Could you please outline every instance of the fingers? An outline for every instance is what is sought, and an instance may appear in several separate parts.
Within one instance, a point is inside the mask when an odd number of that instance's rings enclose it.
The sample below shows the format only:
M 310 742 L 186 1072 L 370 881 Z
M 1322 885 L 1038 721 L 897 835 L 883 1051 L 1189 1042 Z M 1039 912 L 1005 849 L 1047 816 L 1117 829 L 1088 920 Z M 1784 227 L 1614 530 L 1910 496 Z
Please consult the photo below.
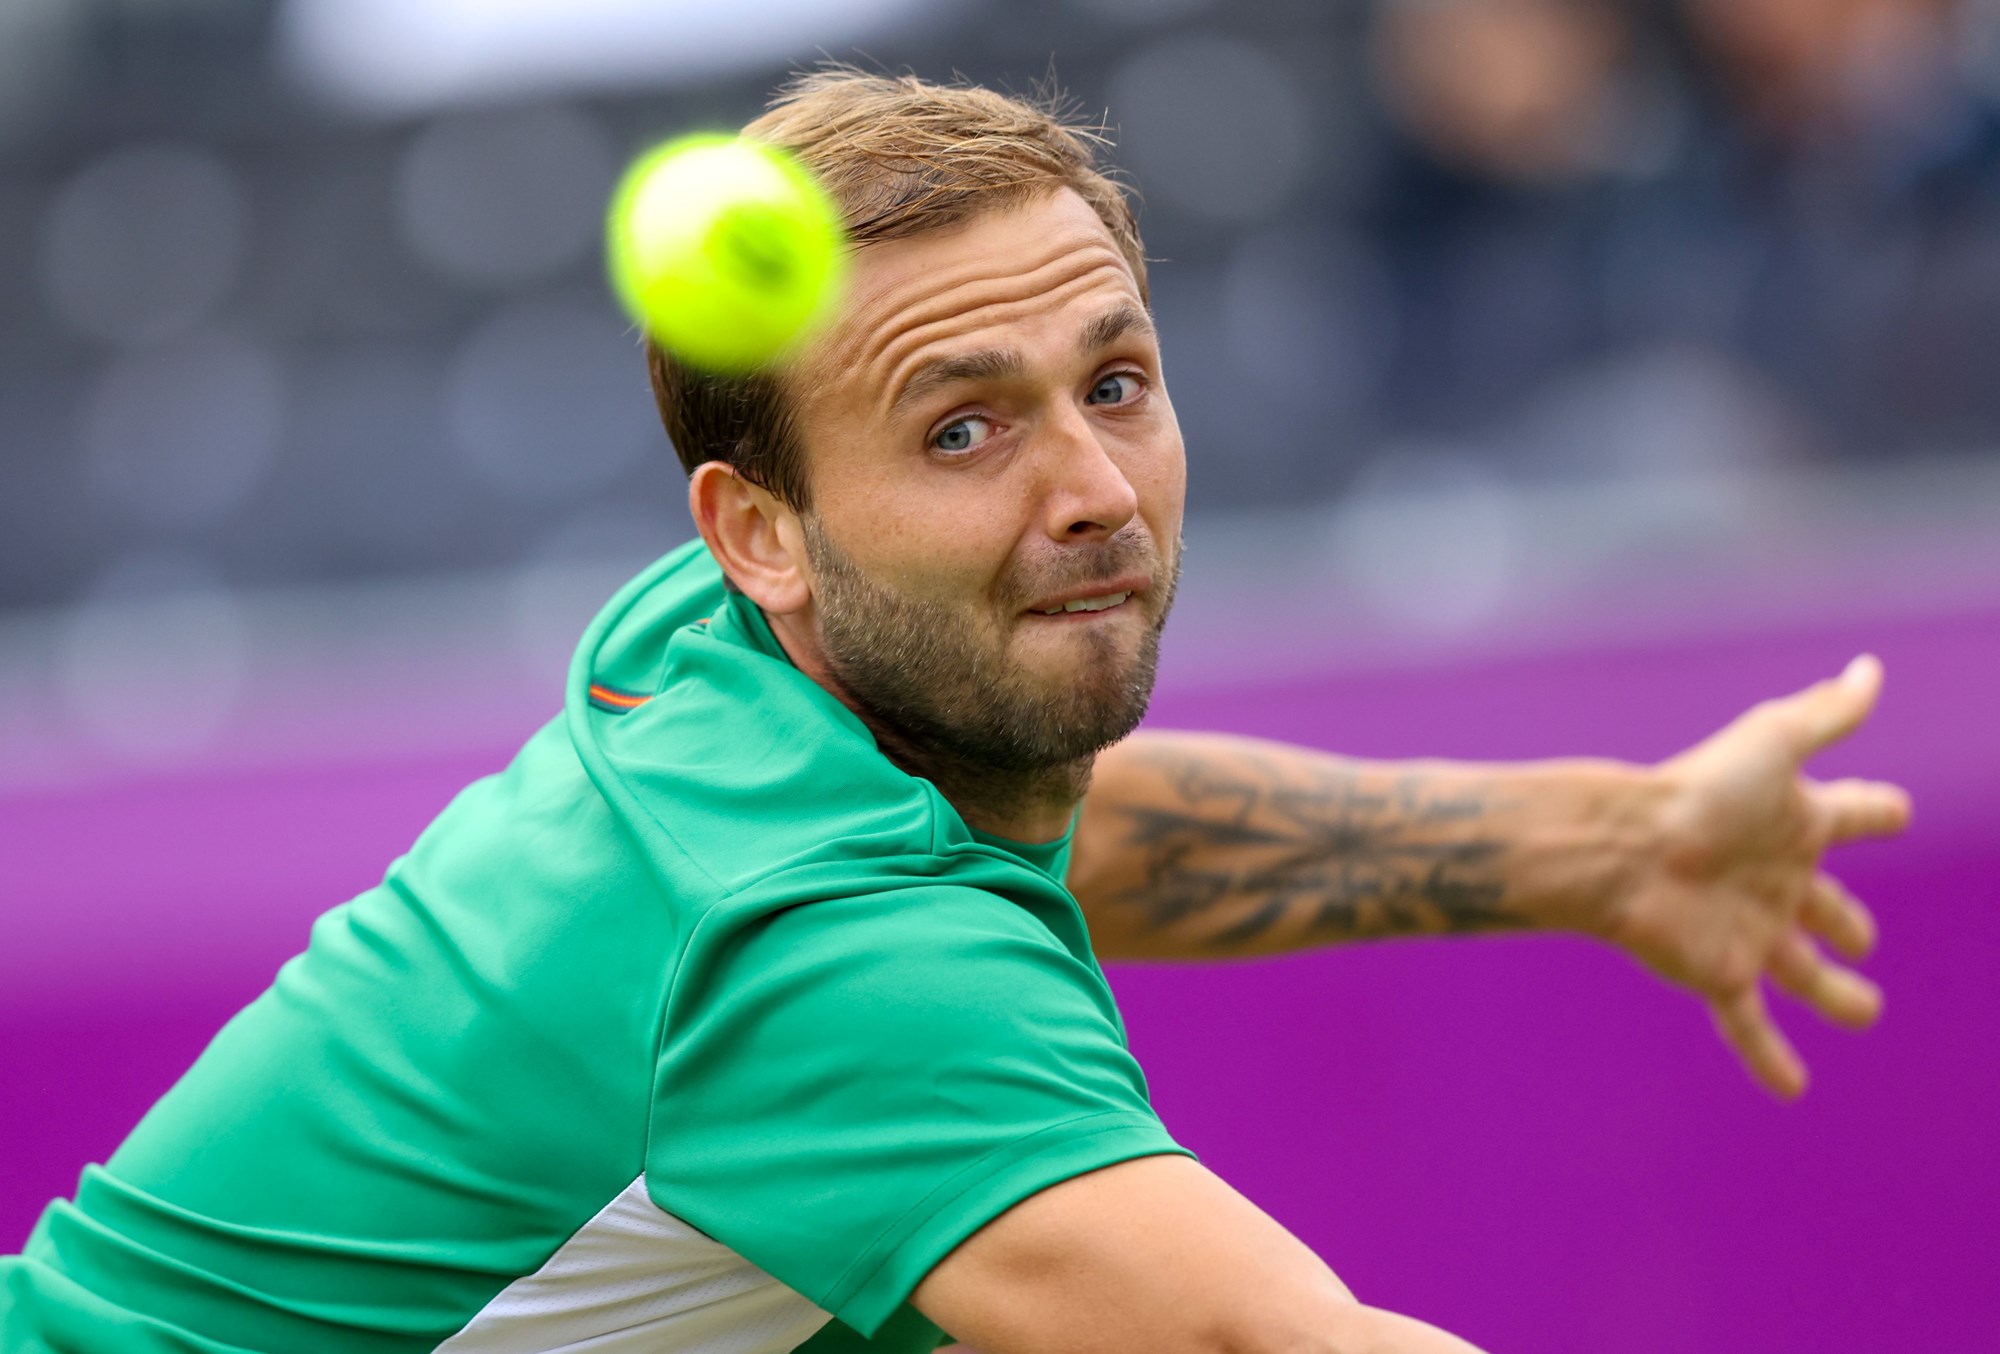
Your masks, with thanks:
M 1769 952 L 1765 969 L 1774 984 L 1829 1021 L 1851 1029 L 1864 1029 L 1879 1019 L 1884 1001 L 1879 987 L 1867 978 L 1821 954 L 1807 931 L 1823 936 L 1846 956 L 1859 958 L 1875 941 L 1875 924 L 1864 906 L 1828 875 L 1819 875 L 1800 915 L 1800 927 L 1789 930 Z M 1760 988 L 1754 983 L 1739 992 L 1711 997 L 1710 1004 L 1717 1028 L 1758 1082 L 1780 1098 L 1793 1099 L 1804 1091 L 1807 1079 L 1804 1064 L 1792 1045 L 1772 1020 Z
M 1872 952 L 1879 934 L 1872 915 L 1862 902 L 1831 877 L 1822 873 L 1816 877 L 1798 918 L 1800 925 L 1825 941 L 1846 958 L 1858 960 Z
M 1861 838 L 1893 835 L 1907 827 L 1911 816 L 1910 797 L 1901 787 L 1884 782 L 1851 778 L 1808 785 L 1807 792 L 1825 830 L 1828 841 L 1836 843 Z
M 1804 1092 L 1807 1080 L 1805 1066 L 1794 1048 L 1771 1020 L 1760 989 L 1754 983 L 1737 993 L 1712 999 L 1711 1008 L 1719 1033 L 1738 1055 L 1755 1080 L 1781 1099 L 1793 1099 Z
M 1792 736 L 1800 759 L 1852 733 L 1871 711 L 1881 690 L 1883 671 L 1879 659 L 1868 653 L 1853 659 L 1838 677 L 1821 681 L 1791 696 L 1774 701 L 1767 707 L 1770 717 L 1781 719 Z
M 1795 929 L 1787 934 L 1771 952 L 1767 969 L 1774 983 L 1831 1022 L 1852 1029 L 1863 1029 L 1875 1022 L 1882 1010 L 1882 991 L 1869 979 L 1824 957 L 1804 933 Z

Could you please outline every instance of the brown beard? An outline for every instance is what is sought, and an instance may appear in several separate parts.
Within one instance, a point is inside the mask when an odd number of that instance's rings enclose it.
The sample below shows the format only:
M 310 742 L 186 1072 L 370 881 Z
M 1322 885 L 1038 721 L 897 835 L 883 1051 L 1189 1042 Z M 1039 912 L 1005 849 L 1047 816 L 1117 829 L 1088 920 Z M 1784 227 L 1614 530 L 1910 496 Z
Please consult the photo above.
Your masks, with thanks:
M 1049 795 L 1081 797 L 1094 755 L 1131 732 L 1143 717 L 1156 676 L 1159 641 L 1177 582 L 1179 550 L 1169 570 L 1160 570 L 1157 548 L 1143 530 L 1129 528 L 1102 542 L 1065 548 L 1061 563 L 1011 589 L 1021 605 L 1071 586 L 1142 570 L 1157 578 L 1166 573 L 1164 590 L 1136 654 L 1121 665 L 1110 637 L 1090 635 L 1091 656 L 1073 677 L 1052 690 L 1039 685 L 1004 653 L 1005 635 L 993 640 L 964 606 L 906 596 L 872 580 L 826 536 L 813 516 L 802 519 L 806 549 L 816 577 L 814 596 L 825 662 L 849 703 L 876 733 L 885 753 L 912 772 L 931 778 L 958 804 L 995 808 Z

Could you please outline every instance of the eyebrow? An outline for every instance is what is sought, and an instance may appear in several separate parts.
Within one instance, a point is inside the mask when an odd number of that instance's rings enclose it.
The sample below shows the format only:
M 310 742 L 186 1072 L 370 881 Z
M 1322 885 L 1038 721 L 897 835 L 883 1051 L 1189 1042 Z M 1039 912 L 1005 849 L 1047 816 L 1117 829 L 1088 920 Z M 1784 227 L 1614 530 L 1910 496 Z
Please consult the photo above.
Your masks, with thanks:
M 891 404 L 892 416 L 941 388 L 958 382 L 972 380 L 1000 380 L 1016 378 L 1026 369 L 1019 352 L 998 348 L 981 350 L 932 360 L 920 365 L 898 391 Z
M 1086 326 L 1078 345 L 1079 351 L 1087 355 L 1107 347 L 1130 334 L 1139 333 L 1156 338 L 1154 325 L 1148 313 L 1142 308 L 1128 302 L 1100 315 Z
M 963 381 L 1016 379 L 1026 370 L 1022 355 L 1011 349 L 991 348 L 940 358 L 919 365 L 891 400 L 890 413 L 892 417 L 941 388 Z M 1125 302 L 1089 321 L 1080 335 L 1076 350 L 1085 356 L 1101 350 L 1132 333 L 1154 334 L 1154 324 L 1144 308 Z

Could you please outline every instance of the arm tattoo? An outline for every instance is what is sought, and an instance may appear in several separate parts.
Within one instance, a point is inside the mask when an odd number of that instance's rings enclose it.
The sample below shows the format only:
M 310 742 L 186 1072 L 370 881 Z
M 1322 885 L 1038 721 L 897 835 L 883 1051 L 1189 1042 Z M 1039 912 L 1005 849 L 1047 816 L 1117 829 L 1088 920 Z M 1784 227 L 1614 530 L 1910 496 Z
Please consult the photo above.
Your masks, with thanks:
M 1215 950 L 1244 949 L 1284 925 L 1293 943 L 1309 944 L 1407 934 L 1512 928 L 1524 923 L 1500 907 L 1506 889 L 1495 869 L 1502 843 L 1479 832 L 1478 821 L 1489 807 L 1478 787 L 1439 788 L 1421 773 L 1371 773 L 1334 765 L 1303 770 L 1251 754 L 1223 759 L 1161 753 L 1170 795 L 1164 805 L 1124 808 L 1130 846 L 1142 864 L 1141 878 L 1118 898 L 1142 910 L 1147 926 L 1158 929 L 1226 912 L 1226 923 L 1206 938 Z

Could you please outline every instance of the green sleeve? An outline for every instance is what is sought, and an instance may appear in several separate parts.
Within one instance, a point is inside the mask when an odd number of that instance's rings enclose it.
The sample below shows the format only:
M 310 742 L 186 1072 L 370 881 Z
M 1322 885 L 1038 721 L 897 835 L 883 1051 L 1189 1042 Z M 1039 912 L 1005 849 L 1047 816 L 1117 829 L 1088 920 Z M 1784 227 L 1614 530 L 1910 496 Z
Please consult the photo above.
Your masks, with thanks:
M 1134 1157 L 1179 1151 L 1148 1105 L 1142 1073 L 1126 1048 L 1109 991 L 1093 964 L 1067 950 L 1029 910 L 976 888 L 938 884 L 758 911 L 709 915 L 690 942 L 668 1004 L 647 1152 L 647 1180 L 654 1199 L 864 1334 L 872 1335 L 936 1262 L 979 1226 L 1027 1196 L 1072 1176 Z

